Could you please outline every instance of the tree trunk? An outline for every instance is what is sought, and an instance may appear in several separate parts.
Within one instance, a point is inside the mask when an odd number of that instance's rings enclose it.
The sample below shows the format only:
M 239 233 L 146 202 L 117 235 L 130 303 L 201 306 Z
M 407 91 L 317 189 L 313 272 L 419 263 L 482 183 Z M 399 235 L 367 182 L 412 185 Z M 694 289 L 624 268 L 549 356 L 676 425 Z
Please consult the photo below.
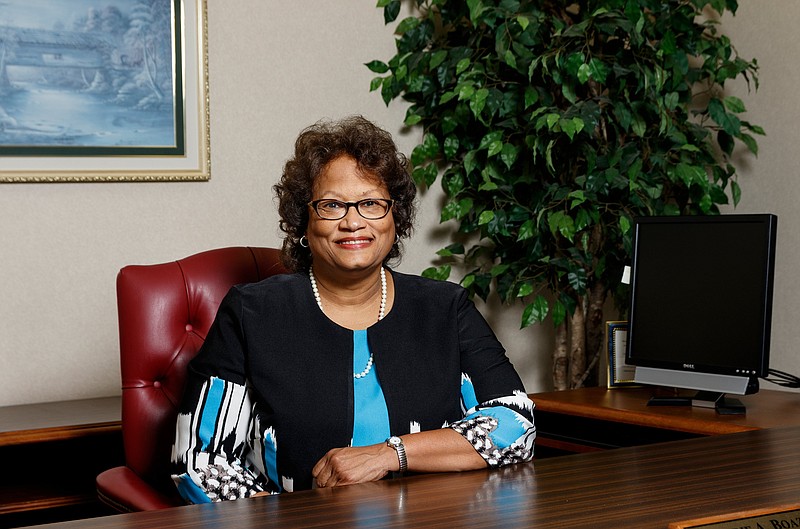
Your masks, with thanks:
M 555 390 L 560 391 L 568 389 L 568 373 L 567 330 L 566 320 L 556 327 L 555 332 L 555 346 L 553 354 L 553 381 Z
M 586 364 L 586 337 L 584 299 L 580 298 L 574 313 L 570 318 L 570 338 L 569 373 L 569 388 L 575 388 L 580 387 Z
M 591 359 L 584 375 L 584 379 L 588 381 L 588 385 L 597 385 L 599 378 L 597 371 L 593 369 L 597 364 L 605 349 L 604 344 L 605 319 L 603 310 L 607 294 L 604 285 L 600 283 L 595 283 L 589 291 L 589 296 L 586 327 L 586 346 L 587 356 Z

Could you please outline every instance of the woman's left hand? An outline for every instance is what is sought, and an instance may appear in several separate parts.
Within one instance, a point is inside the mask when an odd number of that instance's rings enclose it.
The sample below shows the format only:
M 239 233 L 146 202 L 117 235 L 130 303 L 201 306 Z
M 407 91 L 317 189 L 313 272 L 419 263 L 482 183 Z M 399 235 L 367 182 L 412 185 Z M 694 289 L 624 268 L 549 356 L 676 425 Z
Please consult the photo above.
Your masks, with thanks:
M 388 472 L 393 463 L 396 467 L 398 463 L 395 451 L 384 443 L 361 447 L 351 447 L 331 449 L 317 463 L 312 470 L 312 475 L 316 482 L 317 487 L 329 487 L 381 480 Z

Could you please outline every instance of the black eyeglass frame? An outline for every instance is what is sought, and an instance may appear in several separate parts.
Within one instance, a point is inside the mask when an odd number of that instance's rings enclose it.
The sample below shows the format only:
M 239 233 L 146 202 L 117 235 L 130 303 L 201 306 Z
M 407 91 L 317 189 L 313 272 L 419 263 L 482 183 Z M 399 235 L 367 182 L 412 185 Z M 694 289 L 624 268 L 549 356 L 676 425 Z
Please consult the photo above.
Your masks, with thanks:
M 378 198 L 367 198 L 354 202 L 350 202 L 334 199 L 329 199 L 320 199 L 309 202 L 308 204 L 314 211 L 321 220 L 340 220 L 346 217 L 351 207 L 355 208 L 358 214 L 367 220 L 379 220 L 387 216 L 396 201 L 392 199 Z M 318 210 L 317 207 L 321 202 L 336 202 L 345 206 L 344 212 L 340 217 L 332 218 L 323 217 Z M 371 202 L 381 202 L 387 204 L 386 210 L 384 214 L 378 217 L 367 217 L 359 210 L 359 205 L 365 202 Z

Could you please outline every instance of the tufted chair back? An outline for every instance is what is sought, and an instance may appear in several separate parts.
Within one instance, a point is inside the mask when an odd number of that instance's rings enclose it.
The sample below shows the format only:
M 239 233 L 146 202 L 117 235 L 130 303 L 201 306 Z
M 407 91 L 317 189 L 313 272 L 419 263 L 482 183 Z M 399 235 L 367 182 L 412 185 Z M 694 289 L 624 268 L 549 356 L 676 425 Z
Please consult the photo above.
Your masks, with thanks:
M 170 460 L 178 406 L 183 393 L 188 363 L 196 354 L 203 343 L 222 299 L 233 285 L 257 281 L 287 271 L 281 263 L 278 249 L 249 247 L 231 247 L 207 251 L 172 262 L 153 265 L 129 265 L 120 270 L 117 279 L 117 292 L 122 388 L 122 425 L 125 465 L 104 472 L 97 477 L 97 488 L 100 499 L 120 511 L 140 511 L 170 507 L 181 503 L 170 480 Z

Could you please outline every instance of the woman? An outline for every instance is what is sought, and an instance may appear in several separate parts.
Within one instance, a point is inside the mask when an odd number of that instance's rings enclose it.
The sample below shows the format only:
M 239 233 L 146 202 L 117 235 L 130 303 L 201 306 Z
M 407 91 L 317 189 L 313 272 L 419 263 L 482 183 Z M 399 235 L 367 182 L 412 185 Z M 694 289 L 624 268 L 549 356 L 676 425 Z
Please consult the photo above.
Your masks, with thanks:
M 224 299 L 202 349 L 190 365 L 187 389 L 179 418 L 173 456 L 177 469 L 174 479 L 183 498 L 194 503 L 378 480 L 395 471 L 431 472 L 468 470 L 532 459 L 534 442 L 533 405 L 495 336 L 460 286 L 398 273 L 386 265 L 400 254 L 399 241 L 410 234 L 414 212 L 415 186 L 409 176 L 405 157 L 397 151 L 390 135 L 363 118 L 355 117 L 338 122 L 317 124 L 303 131 L 296 142 L 294 157 L 286 163 L 280 183 L 275 186 L 285 238 L 282 253 L 286 266 L 296 272 L 233 288 Z

